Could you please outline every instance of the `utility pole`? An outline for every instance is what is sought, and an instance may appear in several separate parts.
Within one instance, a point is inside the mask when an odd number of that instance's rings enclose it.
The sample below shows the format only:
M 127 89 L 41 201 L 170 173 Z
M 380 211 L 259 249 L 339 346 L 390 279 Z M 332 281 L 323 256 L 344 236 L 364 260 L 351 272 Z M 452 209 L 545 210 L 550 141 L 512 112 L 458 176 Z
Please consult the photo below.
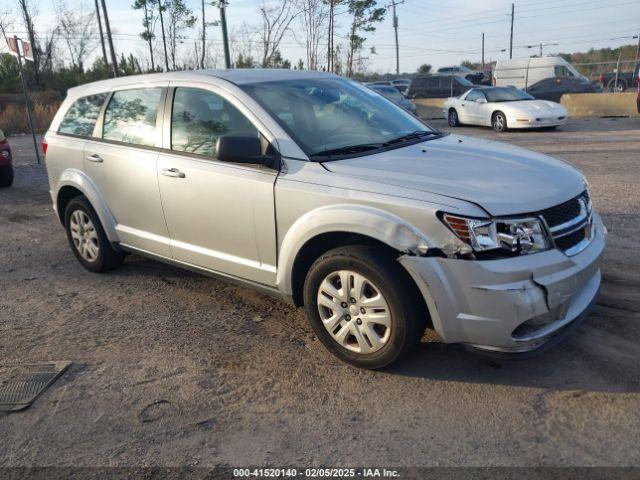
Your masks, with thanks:
M 105 65 L 108 69 L 109 63 L 107 57 L 105 43 L 104 35 L 102 25 L 100 10 L 98 0 L 95 0 L 96 17 L 99 29 L 99 33 L 101 45 L 102 52 Z
M 202 3 L 202 50 L 200 62 L 200 69 L 204 69 L 205 56 L 206 44 L 206 33 L 205 10 L 205 2 L 206 1 L 202 0 L 201 5 Z
M 510 38 L 509 57 L 511 60 L 512 58 L 513 44 L 513 35 L 514 15 L 514 3 L 512 3 L 511 14 Z
M 483 31 L 482 36 L 482 70 L 484 73 L 485 65 L 485 35 Z
M 225 66 L 227 69 L 231 68 L 231 63 L 229 47 L 226 19 L 226 15 L 225 11 L 226 7 L 226 0 L 219 0 L 219 4 L 221 24 L 222 33 L 225 58 Z
M 333 72 L 333 32 L 334 10 L 334 0 L 329 0 L 329 24 L 328 28 L 327 51 L 327 72 Z
M 164 8 L 162 0 L 159 0 L 158 3 L 159 15 L 161 27 L 161 31 L 163 43 L 164 56 L 165 62 L 165 71 L 169 72 L 169 62 L 167 48 L 165 32 L 163 16 L 163 12 Z
M 637 64 L 640 57 L 640 33 L 637 35 L 638 41 L 635 58 L 635 63 Z
M 393 25 L 395 33 L 395 39 L 396 61 L 396 74 L 399 75 L 399 55 L 398 32 L 398 19 L 396 13 L 396 5 L 399 4 L 404 3 L 404 0 L 397 3 L 396 4 L 396 0 L 392 0 Z
M 118 78 L 118 67 L 112 37 L 105 0 L 101 0 L 102 10 L 103 10 L 106 32 L 109 45 L 110 52 L 112 64 L 113 76 Z

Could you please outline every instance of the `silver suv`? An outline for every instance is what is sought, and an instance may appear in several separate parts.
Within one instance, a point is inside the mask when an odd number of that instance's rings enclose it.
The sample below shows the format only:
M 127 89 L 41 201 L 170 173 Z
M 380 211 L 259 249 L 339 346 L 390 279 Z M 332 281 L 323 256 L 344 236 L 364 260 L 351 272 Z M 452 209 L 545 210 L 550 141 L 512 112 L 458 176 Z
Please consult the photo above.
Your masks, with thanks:
M 76 258 L 89 271 L 102 272 L 120 266 L 128 251 L 258 288 L 304 307 L 313 330 L 328 349 L 342 360 L 364 368 L 384 368 L 418 343 L 427 327 L 435 329 L 441 341 L 510 356 L 537 352 L 557 342 L 577 326 L 595 300 L 600 284 L 599 260 L 604 250 L 606 230 L 592 207 L 584 176 L 562 161 L 508 145 L 438 132 L 372 90 L 335 75 L 285 70 L 232 70 L 157 74 L 103 81 L 71 89 L 45 137 L 47 164 L 52 200 Z

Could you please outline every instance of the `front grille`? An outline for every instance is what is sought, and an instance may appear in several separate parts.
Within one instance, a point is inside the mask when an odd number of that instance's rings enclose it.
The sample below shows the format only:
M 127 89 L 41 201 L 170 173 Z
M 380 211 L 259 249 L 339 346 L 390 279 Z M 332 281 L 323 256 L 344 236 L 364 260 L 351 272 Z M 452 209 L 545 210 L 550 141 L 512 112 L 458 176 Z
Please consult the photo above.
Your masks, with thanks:
M 579 198 L 584 198 L 588 202 L 588 193 L 585 191 L 580 195 L 570 200 L 559 205 L 545 210 L 541 212 L 542 215 L 545 219 L 549 227 L 552 228 L 567 222 L 573 219 L 579 215 L 581 210 L 579 200 Z
M 589 207 L 590 201 L 588 192 L 586 190 L 576 197 L 555 207 L 552 207 L 541 212 L 542 216 L 545 220 L 550 229 L 556 245 L 559 249 L 565 252 L 578 244 L 586 238 L 589 232 L 590 214 Z M 587 212 L 582 207 L 583 204 L 587 207 Z M 573 222 L 569 226 L 563 225 L 569 222 Z
M 563 251 L 565 251 L 576 245 L 580 242 L 586 238 L 586 231 L 584 227 L 576 231 L 567 235 L 555 239 L 556 246 Z

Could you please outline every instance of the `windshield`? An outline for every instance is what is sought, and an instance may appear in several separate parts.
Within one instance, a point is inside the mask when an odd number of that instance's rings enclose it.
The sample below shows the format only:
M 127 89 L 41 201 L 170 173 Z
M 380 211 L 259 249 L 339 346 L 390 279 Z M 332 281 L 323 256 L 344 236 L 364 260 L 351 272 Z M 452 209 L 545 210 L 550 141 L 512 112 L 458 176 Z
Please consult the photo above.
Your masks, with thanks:
M 399 102 L 404 98 L 400 91 L 393 87 L 373 87 L 373 89 L 392 100 Z
M 519 89 L 510 87 L 496 87 L 492 88 L 483 89 L 488 102 L 507 102 L 511 101 L 534 100 L 534 97 Z
M 346 79 L 338 78 L 307 78 L 303 79 L 269 82 L 241 85 L 244 90 L 261 104 L 280 124 L 308 155 L 318 155 L 345 147 L 361 146 L 366 145 L 372 149 L 404 136 L 416 140 L 408 135 L 418 131 L 435 132 L 431 128 L 398 106 L 368 88 Z

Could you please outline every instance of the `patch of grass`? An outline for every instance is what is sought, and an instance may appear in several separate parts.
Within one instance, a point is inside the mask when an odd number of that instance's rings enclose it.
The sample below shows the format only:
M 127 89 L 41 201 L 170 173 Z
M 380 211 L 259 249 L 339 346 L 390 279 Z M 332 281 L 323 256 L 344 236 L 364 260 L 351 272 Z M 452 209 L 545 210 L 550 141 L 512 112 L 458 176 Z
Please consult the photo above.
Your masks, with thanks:
M 7 136 L 24 133 L 30 133 L 26 109 L 23 101 L 12 101 L 4 104 L 4 106 L 0 106 L 0 128 Z M 54 98 L 50 95 L 45 95 L 41 94 L 30 97 L 30 101 L 32 105 L 32 118 L 35 130 L 40 133 L 47 130 L 61 103 L 60 99 Z

